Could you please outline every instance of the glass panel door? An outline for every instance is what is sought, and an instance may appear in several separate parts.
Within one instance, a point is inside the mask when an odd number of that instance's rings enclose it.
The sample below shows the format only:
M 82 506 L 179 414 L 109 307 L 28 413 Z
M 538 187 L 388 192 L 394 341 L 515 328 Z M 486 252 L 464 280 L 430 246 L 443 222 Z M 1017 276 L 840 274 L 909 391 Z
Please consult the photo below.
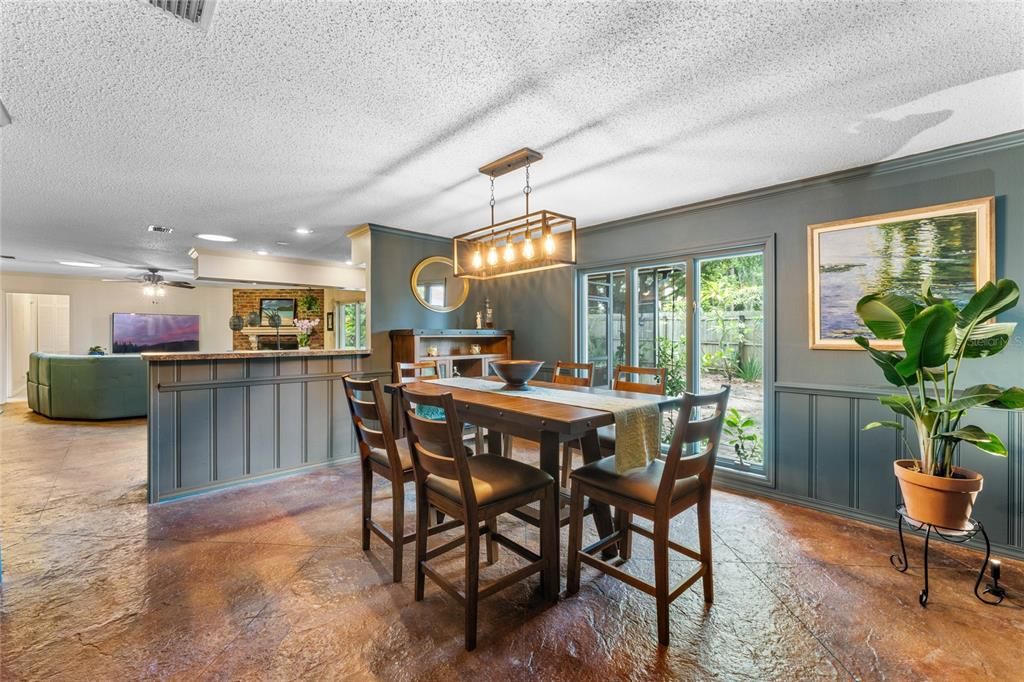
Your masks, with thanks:
M 594 386 L 608 386 L 611 372 L 616 364 L 625 364 L 627 323 L 626 297 L 626 279 L 624 270 L 609 272 L 589 274 L 584 277 L 583 288 L 586 296 L 582 329 L 585 335 L 583 346 L 583 361 L 594 363 Z
M 763 379 L 764 357 L 764 255 L 760 252 L 696 259 L 699 304 L 696 310 L 697 359 L 699 392 L 714 392 L 723 384 L 731 385 L 729 408 L 718 458 L 719 465 L 762 471 L 764 466 L 764 407 L 765 399 Z

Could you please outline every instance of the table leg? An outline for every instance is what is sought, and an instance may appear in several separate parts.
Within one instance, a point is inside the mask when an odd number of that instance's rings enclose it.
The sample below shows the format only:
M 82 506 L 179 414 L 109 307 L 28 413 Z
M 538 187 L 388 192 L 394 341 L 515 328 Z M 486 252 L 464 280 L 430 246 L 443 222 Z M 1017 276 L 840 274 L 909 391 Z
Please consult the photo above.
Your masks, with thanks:
M 612 534 L 613 528 L 609 505 L 592 501 L 589 503 L 593 509 L 593 515 L 599 536 L 603 538 Z M 581 440 L 583 459 L 586 464 L 597 461 L 601 458 L 600 445 L 596 429 L 586 433 Z M 618 552 L 617 545 L 612 545 L 602 551 L 602 558 L 609 559 L 616 557 Z
M 555 500 L 553 504 L 553 512 L 558 517 L 561 507 L 559 499 L 560 495 L 557 488 L 560 444 L 558 434 L 554 432 L 541 432 L 540 447 L 540 469 L 554 478 L 556 487 Z M 556 586 L 556 592 L 560 587 L 560 526 L 556 520 L 549 547 L 558 559 L 554 562 L 555 572 L 553 578 L 549 583 Z
M 487 428 L 487 453 L 495 455 L 502 455 L 502 433 L 492 428 Z

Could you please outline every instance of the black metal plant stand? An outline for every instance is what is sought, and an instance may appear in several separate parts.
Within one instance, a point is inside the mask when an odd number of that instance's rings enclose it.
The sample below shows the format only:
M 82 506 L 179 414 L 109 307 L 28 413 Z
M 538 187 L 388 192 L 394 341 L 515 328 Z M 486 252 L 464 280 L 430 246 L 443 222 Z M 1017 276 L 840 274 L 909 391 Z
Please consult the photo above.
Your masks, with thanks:
M 920 522 L 907 515 L 905 505 L 901 504 L 896 508 L 900 545 L 900 553 L 890 555 L 890 562 L 899 572 L 906 572 L 909 567 L 903 533 L 904 525 L 915 531 L 925 530 L 925 536 L 923 557 L 924 573 L 924 586 L 919 596 L 919 602 L 922 607 L 926 607 L 929 594 L 929 577 L 928 570 L 929 542 L 933 534 L 943 540 L 958 544 L 966 543 L 980 533 L 985 543 L 985 557 L 978 574 L 974 588 L 974 594 L 981 601 L 987 604 L 995 605 L 1002 602 L 1005 594 L 996 582 L 985 587 L 984 591 L 979 591 L 990 557 L 991 552 L 989 539 L 982 523 L 971 517 L 969 529 L 948 529 Z M 985 594 L 991 594 L 994 599 L 986 599 Z

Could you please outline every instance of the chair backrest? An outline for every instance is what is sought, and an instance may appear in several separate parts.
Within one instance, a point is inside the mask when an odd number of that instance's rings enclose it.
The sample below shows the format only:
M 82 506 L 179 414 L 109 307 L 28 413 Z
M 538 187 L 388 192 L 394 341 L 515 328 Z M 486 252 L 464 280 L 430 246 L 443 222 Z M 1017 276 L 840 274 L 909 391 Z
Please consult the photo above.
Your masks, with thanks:
M 684 394 L 669 451 L 666 457 L 663 477 L 658 491 L 658 502 L 671 500 L 672 487 L 677 480 L 697 475 L 708 488 L 711 484 L 731 387 L 724 385 L 720 391 L 707 394 Z M 688 450 L 690 445 L 703 443 L 699 453 L 683 456 L 684 450 Z M 713 406 L 713 412 L 708 416 L 700 415 L 701 407 Z
M 406 423 L 408 442 L 417 482 L 421 484 L 431 475 L 458 482 L 462 497 L 467 508 L 476 508 L 475 492 L 472 485 L 468 465 L 466 448 L 462 440 L 463 424 L 458 421 L 455 403 L 450 392 L 437 395 L 418 392 L 407 385 L 400 388 L 402 413 Z M 426 418 L 417 413 L 416 406 L 432 406 L 443 410 L 445 417 L 444 421 Z
M 581 363 L 557 361 L 554 371 L 552 382 L 558 384 L 588 387 L 592 387 L 593 377 L 593 363 Z
M 665 395 L 665 385 L 667 374 L 667 368 L 653 368 L 623 365 L 618 365 L 615 370 L 612 389 L 618 390 L 660 395 Z M 645 376 L 648 380 L 644 380 Z
M 438 365 L 436 360 L 425 360 L 414 362 L 395 362 L 395 381 L 399 383 L 411 383 L 424 376 L 439 377 Z
M 346 375 L 342 379 L 345 394 L 350 410 L 358 444 L 360 455 L 364 459 L 368 458 L 371 450 L 376 449 L 385 451 L 394 474 L 400 474 L 402 470 L 401 460 L 386 409 L 379 379 L 362 380 Z

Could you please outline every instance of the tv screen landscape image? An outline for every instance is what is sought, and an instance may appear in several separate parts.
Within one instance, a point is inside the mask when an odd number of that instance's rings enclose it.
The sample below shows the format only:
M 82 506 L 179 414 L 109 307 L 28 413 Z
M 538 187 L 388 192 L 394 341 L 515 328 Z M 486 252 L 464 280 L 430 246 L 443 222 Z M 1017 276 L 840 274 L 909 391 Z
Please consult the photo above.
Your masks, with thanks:
M 189 315 L 137 313 L 112 313 L 112 353 L 166 352 L 195 351 L 199 350 L 199 315 Z

